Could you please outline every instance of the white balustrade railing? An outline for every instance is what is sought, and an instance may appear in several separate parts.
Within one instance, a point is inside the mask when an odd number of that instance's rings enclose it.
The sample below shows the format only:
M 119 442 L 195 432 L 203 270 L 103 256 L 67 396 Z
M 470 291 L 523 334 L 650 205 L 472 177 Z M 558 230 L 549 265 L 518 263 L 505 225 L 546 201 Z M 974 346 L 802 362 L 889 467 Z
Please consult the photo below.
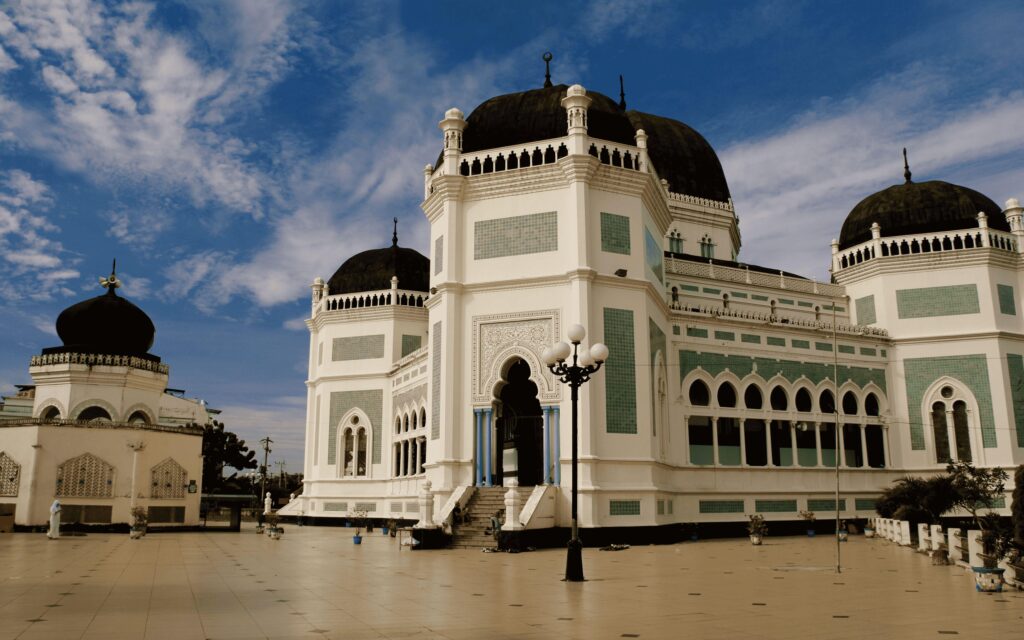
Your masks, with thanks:
M 716 318 L 723 317 L 795 327 L 800 327 L 830 332 L 834 329 L 832 323 L 789 316 L 736 309 L 699 305 L 695 306 L 689 305 L 685 306 L 679 302 L 671 300 L 671 294 L 668 301 L 671 309 L 682 315 L 690 314 Z M 864 325 L 853 325 L 836 323 L 835 331 L 842 334 L 887 337 L 888 333 L 885 329 Z
M 766 273 L 745 268 L 737 268 L 694 261 L 666 257 L 664 261 L 666 273 L 712 279 L 731 282 L 761 286 L 837 298 L 845 297 L 846 293 L 843 286 L 786 276 L 781 272 L 777 274 Z
M 388 306 L 422 307 L 429 297 L 426 292 L 395 289 L 332 295 L 326 296 L 321 300 L 318 307 L 320 311 L 331 311 Z
M 834 254 L 833 258 L 834 268 L 838 270 L 849 268 L 875 258 L 989 248 L 1011 252 L 1018 252 L 1017 240 L 1012 234 L 995 229 L 978 227 L 968 229 L 897 236 L 872 239 Z

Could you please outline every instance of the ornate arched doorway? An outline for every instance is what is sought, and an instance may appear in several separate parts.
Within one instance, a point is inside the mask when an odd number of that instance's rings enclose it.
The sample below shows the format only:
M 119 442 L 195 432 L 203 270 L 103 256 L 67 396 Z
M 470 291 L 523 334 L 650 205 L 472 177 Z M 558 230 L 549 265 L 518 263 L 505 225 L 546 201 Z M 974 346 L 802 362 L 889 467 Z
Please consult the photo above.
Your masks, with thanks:
M 538 386 L 530 379 L 531 369 L 526 361 L 518 359 L 508 369 L 496 405 L 497 418 L 495 427 L 499 451 L 498 483 L 503 483 L 507 477 L 516 477 L 520 486 L 538 485 L 544 483 L 543 462 L 543 415 L 538 396 Z

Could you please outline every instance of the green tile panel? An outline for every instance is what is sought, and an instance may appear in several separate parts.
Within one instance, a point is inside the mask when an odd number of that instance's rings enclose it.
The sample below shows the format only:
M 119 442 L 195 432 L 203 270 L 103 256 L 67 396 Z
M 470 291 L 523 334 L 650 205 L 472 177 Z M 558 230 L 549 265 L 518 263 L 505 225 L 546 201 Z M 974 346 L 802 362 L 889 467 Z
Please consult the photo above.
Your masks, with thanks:
M 681 284 L 680 287 L 681 290 L 692 292 L 700 292 L 700 288 L 693 285 Z
M 680 350 L 680 378 L 684 378 L 692 370 L 700 368 L 713 376 L 717 376 L 727 369 L 740 378 L 755 372 L 767 381 L 776 375 L 780 375 L 792 384 L 804 376 L 815 386 L 826 380 L 832 381 L 833 363 L 815 363 L 760 357 Z M 862 388 L 873 382 L 886 394 L 885 369 L 843 365 L 838 366 L 840 385 L 848 380 Z
M 997 294 L 1000 312 L 1006 315 L 1016 315 L 1015 299 L 1013 286 L 997 284 Z
M 761 337 L 757 335 L 749 334 L 741 334 L 741 340 L 743 343 L 756 344 L 761 344 Z
M 1013 412 L 1017 446 L 1024 447 L 1024 357 L 1017 354 L 1007 354 L 1007 360 Z
M 766 344 L 770 346 L 774 346 L 785 347 L 786 343 L 784 338 L 770 336 L 766 338 Z
M 673 325 L 672 330 L 673 335 L 680 335 L 680 329 L 679 325 Z
M 744 500 L 699 500 L 699 513 L 744 513 Z
M 645 252 L 645 263 L 650 274 L 653 275 L 657 283 L 664 284 L 664 252 L 662 244 L 657 240 L 654 234 L 644 226 Z
M 603 308 L 605 344 L 609 347 L 610 355 L 605 365 L 606 431 L 610 433 L 633 434 L 637 433 L 636 417 L 636 383 L 633 311 L 611 308 Z
M 440 236 L 435 239 L 434 264 L 434 275 L 440 274 L 443 266 L 443 236 Z
M 880 351 L 880 355 L 882 358 L 886 358 L 887 356 L 887 352 L 884 348 Z
M 874 296 L 870 295 L 855 300 L 856 318 L 857 324 L 864 325 L 874 324 L 877 320 Z
M 540 213 L 478 221 L 474 223 L 474 258 L 478 260 L 557 251 L 557 212 L 545 212 Z
M 755 500 L 755 512 L 762 513 L 797 512 L 797 502 L 795 499 L 789 500 L 784 499 L 780 500 Z
M 805 301 L 797 301 L 797 305 L 801 307 L 809 308 L 813 307 L 813 303 Z
M 703 328 L 693 327 L 687 327 L 687 331 L 686 333 L 688 337 L 708 338 L 708 330 Z
M 657 515 L 664 515 L 665 511 L 665 501 L 660 499 L 656 501 Z
M 757 301 L 762 301 L 766 302 L 770 299 L 766 296 L 762 295 L 752 294 L 750 299 Z
M 795 340 L 791 340 L 791 346 L 794 348 L 806 349 L 810 349 L 810 342 L 805 340 L 799 340 L 793 339 Z
M 866 356 L 877 356 L 877 350 L 874 348 L 864 347 L 860 347 L 860 354 Z
M 855 511 L 874 511 L 876 507 L 876 499 L 872 498 L 855 498 Z
M 383 391 L 379 389 L 370 389 L 366 390 L 358 390 L 331 392 L 330 397 L 330 405 L 328 439 L 328 464 L 335 464 L 337 455 L 337 430 L 342 419 L 351 409 L 360 409 L 370 421 L 372 433 L 372 463 L 379 463 L 381 459 L 381 426 L 383 411 Z
M 431 359 L 432 370 L 431 375 L 431 405 L 430 409 L 431 423 L 431 439 L 436 441 L 440 436 L 441 390 L 442 336 L 442 322 L 438 321 L 434 323 L 432 330 Z
M 963 315 L 980 313 L 980 307 L 977 286 L 974 284 L 896 290 L 898 318 L 903 319 L 937 317 Z
M 911 442 L 912 449 L 921 450 L 925 448 L 924 430 L 926 418 L 930 428 L 930 416 L 922 416 L 921 408 L 923 392 L 940 377 L 949 376 L 968 386 L 978 404 L 983 444 L 984 448 L 995 448 L 997 442 L 986 356 L 982 354 L 968 355 L 944 356 L 939 357 L 904 359 L 904 363 Z
M 831 352 L 833 351 L 833 347 L 832 343 L 824 342 L 815 342 L 815 349 L 819 351 L 824 351 Z
M 734 291 L 730 293 L 731 296 L 738 299 L 746 299 L 748 298 L 748 294 L 743 292 L 738 292 Z
M 814 512 L 835 512 L 836 508 L 836 504 L 835 499 L 808 499 L 808 510 Z M 846 511 L 846 499 L 840 499 L 839 504 L 839 511 Z
M 714 337 L 716 340 L 735 341 L 735 333 L 731 332 L 721 331 L 716 330 L 714 333 Z
M 605 212 L 600 212 L 601 244 L 602 251 L 619 254 L 630 255 L 630 240 L 629 217 Z
M 418 335 L 408 335 L 402 334 L 402 348 L 401 355 L 403 357 L 419 349 L 422 343 L 422 337 Z
M 838 353 L 851 354 L 855 354 L 856 350 L 854 346 L 850 345 L 838 345 Z
M 794 300 L 790 299 L 785 299 L 781 298 L 777 301 L 781 304 L 783 304 L 791 306 L 795 304 Z
M 348 512 L 348 502 L 325 502 L 323 505 L 323 511 L 328 512 Z
M 705 287 L 702 292 L 713 295 L 717 295 L 721 294 L 721 290 L 716 288 L 709 288 Z
M 384 334 L 334 338 L 332 345 L 332 361 L 350 361 L 383 358 L 384 352 L 385 338 Z
M 609 500 L 609 516 L 639 516 L 641 513 L 640 500 Z

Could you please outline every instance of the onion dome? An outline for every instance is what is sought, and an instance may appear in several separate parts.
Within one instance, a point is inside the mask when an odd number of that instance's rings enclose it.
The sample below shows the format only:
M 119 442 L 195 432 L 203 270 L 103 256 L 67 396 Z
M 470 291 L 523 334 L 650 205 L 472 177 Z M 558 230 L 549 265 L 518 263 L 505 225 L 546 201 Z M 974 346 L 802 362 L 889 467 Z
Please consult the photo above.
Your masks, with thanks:
M 154 343 L 155 326 L 146 313 L 128 300 L 117 295 L 115 290 L 121 286 L 121 281 L 116 279 L 116 267 L 108 278 L 100 278 L 100 284 L 108 290 L 105 294 L 74 304 L 60 313 L 56 322 L 56 330 L 63 343 L 63 347 L 45 349 L 44 353 L 66 352 L 136 356 L 154 359 L 147 353 Z
M 413 249 L 398 247 L 397 236 L 397 219 L 394 220 L 396 225 L 391 247 L 365 251 L 351 257 L 343 263 L 328 281 L 329 295 L 390 289 L 392 276 L 397 276 L 399 289 L 427 292 L 429 288 L 430 260 Z
M 940 232 L 974 228 L 978 226 L 977 214 L 982 212 L 986 214 L 989 228 L 1010 232 L 1010 227 L 999 206 L 988 197 L 969 188 L 941 181 L 913 182 L 905 159 L 905 183 L 889 187 L 865 198 L 853 208 L 842 226 L 839 241 L 840 250 L 871 240 L 871 227 L 874 222 L 879 224 L 882 237 L 888 237 L 933 232 Z
M 694 129 L 676 120 L 626 109 L 624 97 L 618 102 L 600 93 L 588 90 L 587 95 L 592 101 L 587 111 L 588 137 L 626 145 L 635 145 L 635 131 L 642 128 L 648 135 L 648 153 L 660 177 L 668 181 L 672 192 L 718 201 L 729 201 L 730 193 L 720 161 L 709 143 Z M 466 119 L 466 127 L 463 133 L 463 151 L 467 153 L 563 137 L 567 134 L 566 112 L 560 101 L 566 96 L 568 85 L 561 84 L 494 97 L 477 106 Z

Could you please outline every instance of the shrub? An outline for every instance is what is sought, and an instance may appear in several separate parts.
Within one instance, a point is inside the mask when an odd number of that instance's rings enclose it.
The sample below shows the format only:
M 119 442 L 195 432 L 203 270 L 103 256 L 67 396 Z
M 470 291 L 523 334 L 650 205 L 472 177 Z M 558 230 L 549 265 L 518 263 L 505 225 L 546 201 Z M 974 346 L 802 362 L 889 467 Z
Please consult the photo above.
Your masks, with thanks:
M 1024 550 L 1024 465 L 1020 465 L 1016 470 L 1014 476 L 1015 487 L 1013 493 L 1013 500 L 1011 504 L 1012 528 L 1012 535 L 1014 543 L 1018 549 Z

